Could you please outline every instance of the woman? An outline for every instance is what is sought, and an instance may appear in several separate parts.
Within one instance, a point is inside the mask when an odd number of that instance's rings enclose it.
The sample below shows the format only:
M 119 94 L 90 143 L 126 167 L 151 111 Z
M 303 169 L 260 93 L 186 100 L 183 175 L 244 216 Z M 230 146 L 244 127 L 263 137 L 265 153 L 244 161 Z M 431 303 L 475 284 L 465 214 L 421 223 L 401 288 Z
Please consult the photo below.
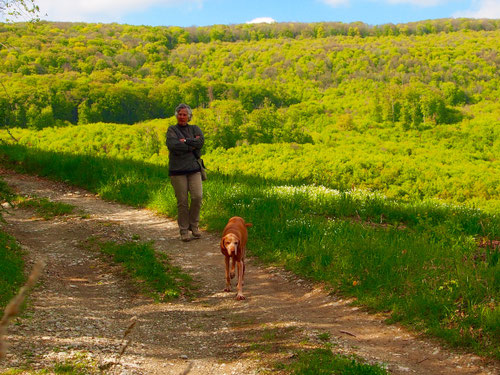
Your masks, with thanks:
M 187 104 L 179 104 L 174 112 L 177 119 L 177 125 L 170 126 L 167 131 L 166 138 L 166 143 L 169 150 L 169 176 L 176 195 L 178 211 L 178 224 L 180 232 L 181 240 L 186 242 L 191 239 L 188 231 L 191 231 L 193 238 L 201 238 L 201 233 L 198 226 L 201 206 L 202 202 L 202 180 L 200 170 L 200 166 L 197 160 L 201 155 L 201 150 L 204 144 L 204 137 L 202 131 L 198 126 L 188 124 L 192 116 L 192 110 Z

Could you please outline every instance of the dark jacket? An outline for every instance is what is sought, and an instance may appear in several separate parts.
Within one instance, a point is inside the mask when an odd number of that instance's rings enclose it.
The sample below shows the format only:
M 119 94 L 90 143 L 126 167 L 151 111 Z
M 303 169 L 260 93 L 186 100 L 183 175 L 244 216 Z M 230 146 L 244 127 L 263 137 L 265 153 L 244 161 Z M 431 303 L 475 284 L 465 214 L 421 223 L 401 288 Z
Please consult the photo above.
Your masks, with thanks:
M 169 152 L 169 175 L 184 175 L 194 173 L 200 171 L 200 167 L 197 160 L 201 155 L 201 149 L 204 144 L 204 137 L 201 130 L 197 125 L 189 125 L 184 126 L 174 125 L 169 127 L 166 134 L 166 142 Z M 185 138 L 187 142 L 180 142 L 180 138 Z

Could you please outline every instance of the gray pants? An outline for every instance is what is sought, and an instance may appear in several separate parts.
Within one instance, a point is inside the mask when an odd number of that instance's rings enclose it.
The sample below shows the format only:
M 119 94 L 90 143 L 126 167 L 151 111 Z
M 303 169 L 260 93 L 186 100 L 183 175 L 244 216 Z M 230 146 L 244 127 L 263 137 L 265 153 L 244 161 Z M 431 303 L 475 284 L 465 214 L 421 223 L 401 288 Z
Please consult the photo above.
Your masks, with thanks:
M 202 201 L 202 197 L 203 193 L 201 176 L 200 171 L 192 174 L 186 175 L 170 176 L 171 183 L 174 189 L 177 201 L 178 213 L 178 225 L 181 234 L 188 233 L 188 229 L 197 229 L 199 224 L 200 212 Z M 190 196 L 190 203 L 189 200 L 189 194 Z

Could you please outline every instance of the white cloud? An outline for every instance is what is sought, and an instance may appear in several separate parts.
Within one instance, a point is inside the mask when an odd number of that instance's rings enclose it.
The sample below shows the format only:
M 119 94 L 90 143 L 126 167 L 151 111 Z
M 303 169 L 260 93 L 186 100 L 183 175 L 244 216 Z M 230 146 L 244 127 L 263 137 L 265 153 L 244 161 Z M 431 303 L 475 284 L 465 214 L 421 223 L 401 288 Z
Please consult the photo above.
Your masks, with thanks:
M 388 0 L 386 1 L 390 4 L 410 4 L 419 6 L 423 7 L 427 7 L 436 6 L 450 1 L 448 0 Z
M 122 16 L 131 12 L 138 12 L 144 10 L 152 6 L 185 6 L 190 8 L 194 6 L 198 7 L 202 6 L 203 0 L 38 0 L 37 3 L 39 5 L 41 18 L 56 21 L 112 22 L 119 21 Z
M 271 24 L 276 22 L 273 18 L 269 17 L 258 17 L 260 18 L 256 18 L 250 21 L 246 22 L 248 24 L 265 23 Z
M 324 3 L 331 6 L 335 7 L 343 5 L 346 5 L 350 3 L 350 0 L 320 0 Z
M 454 17 L 481 18 L 494 18 L 492 19 L 500 18 L 500 0 L 479 0 L 474 2 L 474 8 L 470 10 L 466 11 L 458 12 L 454 14 Z
M 400 4 L 409 4 L 423 7 L 436 6 L 453 0 L 370 0 L 377 3 Z M 344 5 L 348 5 L 353 2 L 354 4 L 357 0 L 319 0 L 322 2 L 333 7 Z

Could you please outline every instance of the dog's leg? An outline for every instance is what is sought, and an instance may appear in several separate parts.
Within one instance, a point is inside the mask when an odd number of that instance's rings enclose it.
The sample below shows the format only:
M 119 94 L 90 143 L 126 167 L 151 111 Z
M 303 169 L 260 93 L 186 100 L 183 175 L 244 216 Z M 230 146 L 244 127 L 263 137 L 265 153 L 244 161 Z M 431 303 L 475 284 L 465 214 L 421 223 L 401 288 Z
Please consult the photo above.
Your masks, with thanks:
M 245 298 L 242 291 L 243 283 L 243 277 L 245 264 L 244 266 L 244 260 L 239 261 L 241 262 L 237 262 L 238 271 L 238 275 L 237 294 L 236 299 L 239 300 L 244 300 Z
M 246 266 L 244 261 L 245 261 L 246 248 L 241 249 L 243 250 L 242 256 L 241 260 L 242 259 L 243 268 L 242 283 L 242 287 L 244 283 L 244 278 Z
M 229 273 L 230 266 L 229 261 L 230 263 L 230 257 L 226 256 L 225 257 L 225 270 L 226 282 L 226 286 L 224 290 L 226 292 L 230 292 L 231 290 L 231 284 L 230 271 Z
M 232 280 L 235 276 L 235 264 L 236 260 L 233 258 L 232 257 L 231 268 L 230 277 Z
M 244 260 L 242 260 L 243 268 L 243 272 L 242 279 L 241 281 L 243 287 L 244 284 L 244 280 L 245 270 L 246 266 L 245 265 Z

